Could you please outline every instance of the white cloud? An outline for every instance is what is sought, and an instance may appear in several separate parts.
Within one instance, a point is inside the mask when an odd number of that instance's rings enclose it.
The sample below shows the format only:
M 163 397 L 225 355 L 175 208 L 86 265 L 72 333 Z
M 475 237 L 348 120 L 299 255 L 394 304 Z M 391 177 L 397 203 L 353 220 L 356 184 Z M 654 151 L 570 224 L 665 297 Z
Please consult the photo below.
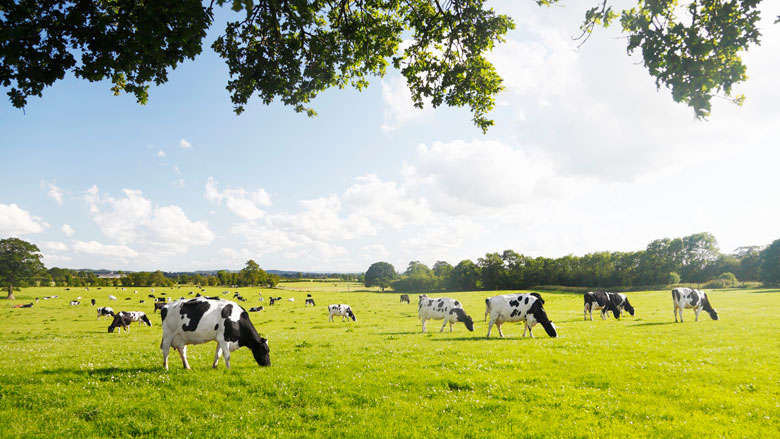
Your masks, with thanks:
M 178 175 L 182 174 L 181 173 L 180 168 L 176 165 L 174 165 L 173 168 L 174 172 Z
M 62 242 L 54 241 L 43 241 L 38 244 L 40 249 L 45 252 L 59 252 L 66 251 L 68 248 L 66 244 Z
M 20 235 L 38 233 L 42 232 L 50 226 L 39 217 L 33 216 L 27 211 L 14 204 L 7 205 L 0 202 L 0 235 Z
M 179 142 L 180 147 L 184 149 L 188 149 L 192 148 L 192 144 L 188 141 L 186 139 L 182 138 Z
M 425 102 L 423 109 L 415 108 L 413 102 L 411 92 L 408 87 L 406 80 L 401 75 L 390 79 L 381 81 L 382 93 L 382 97 L 385 105 L 384 120 L 381 129 L 386 132 L 396 130 L 410 121 L 423 118 L 432 112 L 430 102 Z
M 214 241 L 214 235 L 205 221 L 191 221 L 179 206 L 157 206 L 143 196 L 140 190 L 123 189 L 124 197 L 116 198 L 106 195 L 101 195 L 97 187 L 92 186 L 85 197 L 90 209 L 90 214 L 105 236 L 118 242 L 122 245 L 132 245 L 150 250 L 150 254 L 144 257 L 156 257 L 184 253 L 192 246 L 206 245 Z
M 240 187 L 235 189 L 229 187 L 220 193 L 217 187 L 218 183 L 213 177 L 209 177 L 207 181 L 204 195 L 207 200 L 219 205 L 224 201 L 227 208 L 233 213 L 243 219 L 248 220 L 255 220 L 263 217 L 266 213 L 258 206 L 271 206 L 271 202 L 270 195 L 262 188 L 252 192 Z
M 463 248 L 474 248 L 474 243 L 479 241 L 487 231 L 485 226 L 481 223 L 465 219 L 455 219 L 444 217 L 436 224 L 430 224 L 419 233 L 410 235 L 400 243 L 403 251 L 412 258 L 426 261 L 445 260 L 452 261 L 452 265 L 457 264 L 464 255 Z
M 68 237 L 72 237 L 75 233 L 74 229 L 68 224 L 63 224 L 62 228 L 61 229 L 64 234 Z
M 369 219 L 377 225 L 398 228 L 409 224 L 422 222 L 429 218 L 431 213 L 426 200 L 419 197 L 413 197 L 409 195 L 404 187 L 391 181 L 382 181 L 375 173 L 356 178 L 356 183 L 347 189 L 344 195 L 344 202 L 353 209 Z
M 88 254 L 121 259 L 138 257 L 139 255 L 135 250 L 123 245 L 108 245 L 93 241 L 83 242 L 85 241 L 75 241 L 73 245 L 73 250 L 78 253 L 84 253 Z
M 46 181 L 42 180 L 40 184 L 42 189 L 48 189 L 47 196 L 55 201 L 59 206 L 63 205 L 64 191 L 60 188 L 54 184 Z
M 387 258 L 391 254 L 384 245 L 378 243 L 370 245 L 361 247 L 362 258 L 366 260 L 375 260 Z
M 158 150 L 158 152 L 156 154 L 157 157 L 162 158 L 166 157 L 166 153 L 162 150 Z

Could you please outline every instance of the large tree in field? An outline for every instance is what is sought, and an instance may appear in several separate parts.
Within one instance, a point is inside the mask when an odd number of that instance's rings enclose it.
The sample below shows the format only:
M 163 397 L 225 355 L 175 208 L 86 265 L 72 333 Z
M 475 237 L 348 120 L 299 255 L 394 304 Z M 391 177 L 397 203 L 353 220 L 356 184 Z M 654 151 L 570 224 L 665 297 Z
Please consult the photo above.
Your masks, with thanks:
M 760 253 L 761 262 L 760 269 L 760 275 L 761 281 L 768 285 L 780 285 L 780 239 L 776 240 Z
M 385 262 L 376 262 L 370 266 L 365 275 L 364 282 L 365 286 L 368 287 L 379 286 L 384 291 L 397 276 L 396 272 L 392 264 Z
M 230 6 L 237 13 L 211 46 L 227 63 L 230 76 L 227 87 L 236 112 L 241 113 L 253 95 L 266 104 L 278 99 L 302 113 L 316 114 L 307 104 L 326 88 L 351 86 L 363 90 L 371 76 L 383 76 L 391 63 L 406 79 L 415 105 L 421 108 L 427 99 L 432 105 L 469 106 L 475 124 L 484 130 L 494 123 L 485 116 L 494 107 L 494 97 L 502 88 L 501 79 L 485 56 L 514 25 L 513 20 L 486 7 L 486 0 L 189 0 L 136 0 L 19 0 L 0 3 L 0 83 L 8 92 L 12 105 L 23 109 L 29 96 L 42 96 L 42 90 L 69 73 L 90 81 L 111 80 L 113 94 L 133 93 L 141 104 L 147 102 L 149 85 L 167 83 L 169 70 L 201 53 L 206 32 L 213 24 L 214 8 Z M 739 53 L 759 42 L 759 0 L 637 0 L 637 7 L 614 12 L 611 0 L 591 0 L 596 6 L 586 11 L 581 34 L 586 38 L 596 26 L 607 26 L 618 18 L 628 38 L 627 51 L 640 51 L 649 73 L 656 78 L 657 85 L 670 88 L 674 100 L 692 106 L 698 118 L 709 115 L 711 97 L 720 94 L 730 96 L 732 85 L 747 78 Z M 562 0 L 532 0 L 541 6 L 566 2 Z
M 17 238 L 9 238 L 0 241 L 0 285 L 7 288 L 8 294 L 7 299 L 14 300 L 13 289 L 24 282 L 31 281 L 33 277 L 45 271 L 45 267 L 40 260 L 42 256 L 37 246 Z

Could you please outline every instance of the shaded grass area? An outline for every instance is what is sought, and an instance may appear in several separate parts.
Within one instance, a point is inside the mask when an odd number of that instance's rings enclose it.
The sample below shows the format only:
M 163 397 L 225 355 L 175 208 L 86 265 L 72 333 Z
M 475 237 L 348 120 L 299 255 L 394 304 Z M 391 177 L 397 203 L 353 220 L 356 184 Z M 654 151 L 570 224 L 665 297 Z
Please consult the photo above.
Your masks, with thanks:
M 286 437 L 562 437 L 602 437 L 608 434 L 641 437 L 773 437 L 780 428 L 780 295 L 737 291 L 708 293 L 722 320 L 693 322 L 693 311 L 685 311 L 685 323 L 674 324 L 669 291 L 630 293 L 637 316 L 606 320 L 583 321 L 581 296 L 545 292 L 546 308 L 562 336 L 551 340 L 537 327 L 535 339 L 521 338 L 522 325 L 505 325 L 506 338 L 485 339 L 484 298 L 498 293 L 475 292 L 446 294 L 461 301 L 475 321 L 475 333 L 458 324 L 453 332 L 438 333 L 439 325 L 429 324 L 429 333 L 421 334 L 415 304 L 400 304 L 396 293 L 316 291 L 317 308 L 304 308 L 305 292 L 263 290 L 263 296 L 296 297 L 273 306 L 258 301 L 258 289 L 238 289 L 247 300 L 245 307 L 263 304 L 267 310 L 250 315 L 261 334 L 269 339 L 273 367 L 260 369 L 246 348 L 233 353 L 232 370 L 210 368 L 215 347 L 213 343 L 188 348 L 192 371 L 183 371 L 174 353 L 169 373 L 161 368 L 159 316 L 153 316 L 151 303 L 138 303 L 148 292 L 71 291 L 49 288 L 22 290 L 16 303 L 26 303 L 36 296 L 59 294 L 61 298 L 41 302 L 31 309 L 0 309 L 0 408 L 6 416 L 0 422 L 2 437 Z M 146 310 L 154 327 L 131 326 L 130 334 L 107 334 L 108 320 L 97 320 L 94 307 L 66 304 L 77 295 L 120 310 Z M 328 303 L 350 303 L 357 316 L 358 322 L 326 321 Z M 104 300 L 108 293 L 119 296 L 118 303 Z M 221 295 L 221 289 L 209 288 L 206 295 Z

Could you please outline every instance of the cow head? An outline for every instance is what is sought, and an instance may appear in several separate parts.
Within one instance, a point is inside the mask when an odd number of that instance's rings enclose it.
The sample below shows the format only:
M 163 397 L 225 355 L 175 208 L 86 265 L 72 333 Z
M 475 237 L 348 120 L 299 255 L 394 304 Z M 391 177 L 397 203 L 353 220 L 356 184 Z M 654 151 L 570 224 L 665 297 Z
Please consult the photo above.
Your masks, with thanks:
M 635 311 L 634 307 L 630 304 L 627 298 L 625 300 L 624 307 L 632 317 L 633 316 L 635 315 Z
M 706 294 L 707 293 L 704 293 L 703 308 L 709 315 L 713 320 L 719 320 L 719 317 L 717 312 L 711 305 Z
M 267 339 L 261 337 L 258 344 L 251 348 L 253 355 L 257 363 L 261 366 L 271 366 L 270 354 L 270 350 Z
M 351 308 L 347 307 L 346 312 L 348 317 L 349 317 L 354 321 L 356 321 L 356 317 L 352 311 Z
M 454 308 L 449 312 L 457 314 L 457 321 L 463 323 L 469 331 L 473 332 L 474 328 L 472 318 L 466 314 L 464 310 L 460 308 Z
M 545 323 L 541 323 L 546 332 L 550 337 L 555 338 L 558 336 L 557 329 L 552 321 L 549 321 Z

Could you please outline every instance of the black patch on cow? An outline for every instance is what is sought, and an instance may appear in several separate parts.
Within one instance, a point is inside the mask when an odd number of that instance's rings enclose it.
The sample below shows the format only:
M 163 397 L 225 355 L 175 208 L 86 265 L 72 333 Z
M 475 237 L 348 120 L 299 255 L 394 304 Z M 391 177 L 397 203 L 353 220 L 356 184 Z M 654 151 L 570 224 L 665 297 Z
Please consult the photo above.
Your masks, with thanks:
M 150 321 L 146 315 L 144 313 L 141 317 L 141 319 L 147 326 L 151 327 L 152 325 Z
M 204 298 L 208 299 L 213 300 L 219 300 L 221 299 L 217 296 L 207 296 Z
M 689 296 L 691 302 L 691 306 L 697 306 L 699 303 L 699 297 L 695 290 L 691 292 L 691 293 Z
M 161 321 L 165 322 L 164 321 L 167 315 L 168 310 L 166 307 L 162 307 L 161 310 Z
M 460 307 L 460 303 L 457 301 L 455 301 L 454 304 L 454 306 L 458 307 L 459 305 Z
M 680 294 L 678 290 L 676 288 L 672 290 L 672 294 L 673 298 L 676 302 L 679 302 L 680 300 Z
M 214 328 L 215 331 L 218 330 L 219 326 L 219 324 L 216 324 Z
M 189 319 L 189 323 L 182 325 L 182 330 L 191 332 L 196 330 L 199 322 L 205 313 L 210 307 L 210 302 L 203 300 L 190 299 L 182 303 L 180 310 L 180 314 L 183 318 L 185 316 Z
M 527 296 L 526 295 L 524 302 L 526 305 L 527 305 L 529 301 L 529 297 Z
M 228 305 L 224 306 L 221 312 L 221 317 L 224 318 L 229 318 L 232 312 L 232 309 L 233 305 L 231 304 L 226 304 Z
M 528 313 L 533 315 L 537 322 L 541 324 L 547 333 L 551 337 L 557 337 L 557 330 L 549 319 L 545 311 L 541 302 L 537 300 L 532 304 Z
M 543 305 L 545 302 L 542 298 L 542 297 L 539 293 L 533 292 L 529 294 L 532 296 L 533 296 L 539 300 Z
M 430 298 L 428 301 L 428 305 L 427 303 L 428 306 L 432 306 L 433 302 L 432 298 L 431 300 Z
M 510 315 L 510 317 L 515 317 L 521 315 L 522 313 L 518 308 L 514 309 Z
M 518 307 L 520 304 L 519 300 L 515 299 L 513 299 L 509 301 L 509 305 L 512 307 Z

